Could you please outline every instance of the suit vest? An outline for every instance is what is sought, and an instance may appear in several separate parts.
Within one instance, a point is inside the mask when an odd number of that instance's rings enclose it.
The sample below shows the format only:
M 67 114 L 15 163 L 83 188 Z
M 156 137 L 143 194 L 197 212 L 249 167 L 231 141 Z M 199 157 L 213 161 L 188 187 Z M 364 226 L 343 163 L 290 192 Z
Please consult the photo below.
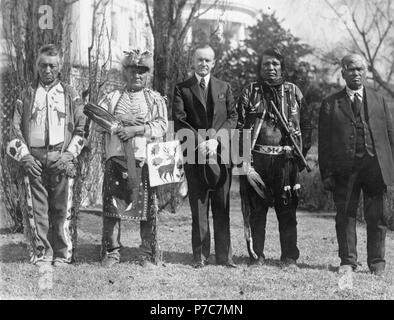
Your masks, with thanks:
M 371 132 L 368 124 L 369 120 L 368 116 L 366 103 L 366 99 L 364 98 L 359 111 L 355 116 L 356 122 L 356 154 L 355 152 L 356 157 L 361 158 L 365 155 L 366 151 L 370 156 L 375 156 L 375 149 L 373 141 Z

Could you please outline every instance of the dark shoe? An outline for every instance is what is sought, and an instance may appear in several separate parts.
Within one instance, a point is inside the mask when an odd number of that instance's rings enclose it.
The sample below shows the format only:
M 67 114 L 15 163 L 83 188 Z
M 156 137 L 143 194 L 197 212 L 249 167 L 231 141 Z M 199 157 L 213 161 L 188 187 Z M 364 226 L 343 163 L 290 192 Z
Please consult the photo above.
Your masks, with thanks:
M 66 268 L 72 266 L 69 262 L 64 259 L 59 258 L 55 258 L 55 260 L 53 262 L 53 266 L 57 268 Z
M 257 258 L 259 259 L 250 258 L 249 264 L 247 265 L 250 267 L 256 267 L 261 266 L 265 264 L 265 258 L 261 256 L 259 257 Z
M 354 269 L 351 265 L 342 265 L 340 266 L 339 266 L 338 270 L 338 274 L 343 275 L 348 273 L 352 273 Z
M 103 258 L 101 263 L 103 267 L 111 267 L 115 265 L 120 263 L 120 256 L 119 252 L 115 251 L 116 252 L 109 252 L 106 253 L 104 258 Z
M 197 269 L 202 268 L 206 266 L 206 264 L 202 259 L 201 261 L 195 262 L 193 263 L 193 267 Z
M 385 269 L 374 269 L 376 270 L 371 270 L 371 273 L 377 277 L 383 277 L 385 273 Z
M 154 265 L 151 260 L 151 259 L 147 257 L 144 257 L 139 260 L 139 265 L 144 268 L 148 268 Z
M 282 260 L 281 261 L 281 267 L 284 269 L 291 271 L 295 271 L 299 269 L 297 265 L 296 260 L 291 258 L 286 258 Z
M 228 262 L 224 264 L 222 264 L 228 268 L 238 268 L 238 267 L 235 263 L 231 261 L 232 262 Z
M 195 260 L 193 263 L 193 267 L 196 268 L 196 269 L 205 267 L 207 264 L 207 260 L 203 259 L 198 259 L 200 260 Z

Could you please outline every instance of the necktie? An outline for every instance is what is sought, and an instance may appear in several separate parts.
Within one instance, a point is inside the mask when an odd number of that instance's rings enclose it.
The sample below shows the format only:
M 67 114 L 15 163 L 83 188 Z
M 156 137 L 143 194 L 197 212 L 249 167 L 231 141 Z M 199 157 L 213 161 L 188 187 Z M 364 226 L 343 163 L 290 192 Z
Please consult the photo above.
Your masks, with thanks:
M 361 104 L 361 98 L 359 94 L 357 93 L 354 94 L 354 99 L 352 105 L 354 115 L 357 116 L 360 110 Z
M 207 100 L 207 93 L 205 79 L 203 78 L 201 78 L 200 83 L 200 88 L 202 97 L 206 103 Z
M 200 81 L 200 87 L 203 93 L 205 93 L 206 86 L 205 79 L 202 77 Z

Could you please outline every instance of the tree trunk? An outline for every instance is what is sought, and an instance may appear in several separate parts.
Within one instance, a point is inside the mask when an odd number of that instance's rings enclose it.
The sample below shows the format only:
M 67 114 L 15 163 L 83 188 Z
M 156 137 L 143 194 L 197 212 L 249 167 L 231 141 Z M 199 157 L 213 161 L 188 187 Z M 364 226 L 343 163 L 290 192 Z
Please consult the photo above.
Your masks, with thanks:
M 168 95 L 169 64 L 169 42 L 170 24 L 169 19 L 171 3 L 170 1 L 159 1 L 155 0 L 153 4 L 154 32 L 154 74 L 153 87 L 163 95 Z

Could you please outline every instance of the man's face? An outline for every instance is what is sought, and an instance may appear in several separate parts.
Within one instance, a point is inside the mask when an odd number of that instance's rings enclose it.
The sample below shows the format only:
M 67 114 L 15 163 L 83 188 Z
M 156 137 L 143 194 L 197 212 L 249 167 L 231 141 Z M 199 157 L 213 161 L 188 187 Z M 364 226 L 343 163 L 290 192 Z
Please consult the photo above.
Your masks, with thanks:
M 342 76 L 346 83 L 349 88 L 353 90 L 356 90 L 361 88 L 365 80 L 366 76 L 366 69 L 362 61 L 358 59 L 352 59 L 347 65 L 346 69 L 342 69 Z
M 212 49 L 208 47 L 209 48 L 200 48 L 196 50 L 193 59 L 193 66 L 195 71 L 199 76 L 204 77 L 209 74 L 210 74 L 215 64 L 215 57 L 214 53 Z
M 267 55 L 263 55 L 262 60 L 260 72 L 260 75 L 263 80 L 270 82 L 272 82 L 276 80 L 282 76 L 282 72 L 280 60 L 275 57 Z
M 37 64 L 39 77 L 42 83 L 46 85 L 48 85 L 52 83 L 57 79 L 59 72 L 59 57 L 57 56 L 50 56 L 44 54 L 40 56 Z
M 126 81 L 126 86 L 128 90 L 137 91 L 142 90 L 146 85 L 148 74 L 148 72 L 145 68 L 141 68 L 133 66 L 130 66 L 123 69 L 123 76 L 125 83 Z

